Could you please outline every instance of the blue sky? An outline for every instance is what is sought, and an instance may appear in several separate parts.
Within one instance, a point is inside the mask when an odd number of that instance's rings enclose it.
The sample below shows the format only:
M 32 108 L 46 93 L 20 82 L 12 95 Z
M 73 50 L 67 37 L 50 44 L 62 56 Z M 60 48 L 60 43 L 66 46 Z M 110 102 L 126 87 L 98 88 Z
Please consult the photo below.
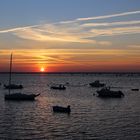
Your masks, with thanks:
M 5 71 L 7 68 L 6 64 L 8 60 L 10 52 L 14 52 L 15 54 L 16 71 L 28 70 L 33 71 L 37 71 L 37 67 L 46 67 L 47 71 L 140 71 L 140 0 L 1 0 L 0 3 L 0 65 L 0 71 Z
M 24 25 L 22 26 L 36 24 L 44 22 L 53 22 L 65 20 L 70 20 L 75 19 L 81 17 L 87 17 L 94 16 L 107 15 L 116 13 L 120 13 L 128 11 L 136 11 L 140 9 L 140 1 L 138 0 L 1 0 L 0 3 L 0 27 L 3 28 L 10 27 L 14 27 Z

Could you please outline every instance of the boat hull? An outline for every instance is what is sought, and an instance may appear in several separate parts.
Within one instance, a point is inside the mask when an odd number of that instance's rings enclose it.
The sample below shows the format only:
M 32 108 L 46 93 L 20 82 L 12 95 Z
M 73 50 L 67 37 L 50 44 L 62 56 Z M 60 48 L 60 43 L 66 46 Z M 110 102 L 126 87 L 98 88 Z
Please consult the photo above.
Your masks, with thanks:
M 24 101 L 31 100 L 35 100 L 35 97 L 40 95 L 30 94 L 30 95 L 18 93 L 13 93 L 15 94 L 6 94 L 5 96 L 5 100 L 10 100 L 19 101 L 23 101 L 26 100 Z
M 103 87 L 106 85 L 104 83 L 100 83 L 100 82 L 101 81 L 97 80 L 91 83 L 88 84 L 92 87 L 98 88 L 101 87 Z
M 70 113 L 71 111 L 70 107 L 63 107 L 57 106 L 53 106 L 53 112 L 64 113 Z
M 133 91 L 139 91 L 139 89 L 135 88 L 137 89 L 130 89 Z
M 124 97 L 124 94 L 120 91 L 114 91 L 106 89 L 102 89 L 98 91 L 97 90 L 98 96 L 98 97 L 105 98 L 119 98 Z
M 23 89 L 23 86 L 22 85 L 18 85 L 13 84 L 9 85 L 4 85 L 4 88 L 7 89 Z
M 96 87 L 96 88 L 100 87 L 104 87 L 106 85 L 104 84 L 100 84 L 90 83 L 89 85 L 92 87 Z
M 60 90 L 66 90 L 66 87 L 60 87 L 52 86 L 51 89 Z

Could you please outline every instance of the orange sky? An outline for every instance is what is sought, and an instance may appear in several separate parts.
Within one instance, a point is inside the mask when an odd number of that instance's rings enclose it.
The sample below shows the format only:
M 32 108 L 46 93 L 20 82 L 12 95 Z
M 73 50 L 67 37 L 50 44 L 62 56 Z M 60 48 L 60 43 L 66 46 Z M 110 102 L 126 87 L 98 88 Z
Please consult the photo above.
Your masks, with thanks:
M 107 10 L 109 9 L 108 4 L 105 11 L 95 6 L 94 10 L 88 2 L 85 8 L 89 9 L 90 7 L 93 12 L 90 12 L 87 10 L 84 13 L 82 7 L 77 7 L 75 13 L 71 14 L 72 10 L 70 8 L 70 15 L 61 9 L 65 15 L 66 16 L 62 17 L 62 13 L 59 13 L 60 9 L 54 9 L 59 11 L 54 16 L 52 9 L 29 9 L 33 12 L 38 12 L 38 17 L 42 17 L 43 14 L 44 18 L 43 22 L 40 18 L 36 18 L 36 14 L 32 14 L 28 12 L 24 8 L 22 9 L 26 16 L 22 18 L 18 14 L 13 21 L 12 18 L 15 14 L 12 16 L 0 16 L 1 21 L 0 28 L 0 72 L 9 71 L 9 64 L 10 54 L 13 53 L 13 71 L 20 72 L 40 72 L 40 69 L 43 67 L 45 72 L 118 72 L 140 72 L 140 10 L 135 9 L 136 5 L 134 5 L 126 3 L 122 9 L 116 9 L 115 11 L 116 4 L 112 3 L 112 11 Z M 23 2 L 23 5 L 19 5 L 27 8 L 28 4 Z M 122 4 L 121 0 L 117 1 L 118 7 Z M 8 14 L 3 11 L 4 9 L 0 8 L 0 13 Z M 45 17 L 48 10 L 50 10 L 49 17 Z M 15 12 L 20 14 L 20 12 L 15 8 Z M 72 8 L 76 3 L 71 3 Z M 11 3 L 5 3 L 5 7 L 6 6 Z M 94 1 L 89 1 L 94 5 Z M 45 14 L 42 12 L 45 12 L 41 10 L 46 10 Z M 59 14 L 59 19 L 55 20 L 58 16 Z M 28 21 L 26 18 L 28 15 L 29 17 Z M 66 3 L 65 4 L 67 6 L 71 6 Z M 101 2 L 105 5 L 107 3 Z M 94 12 L 95 9 L 98 13 Z M 4 19 L 10 20 L 9 22 Z M 43 1 L 46 3 L 48 1 Z M 13 6 L 15 6 L 12 1 Z M 39 6 L 37 1 L 37 6 Z M 75 16 L 76 12 L 78 14 Z
M 126 72 L 132 71 L 137 72 L 140 70 L 139 55 L 140 51 L 138 50 L 114 50 L 108 49 L 110 50 L 96 49 L 82 50 L 78 50 L 78 49 L 74 51 L 70 49 L 58 49 L 56 52 L 56 49 L 52 50 L 47 49 L 49 50 L 12 50 L 13 54 L 13 71 L 26 72 L 40 72 L 40 69 L 43 68 L 45 72 L 111 72 L 115 71 L 115 72 L 119 71 Z M 10 52 L 12 51 L 2 50 L 4 51 L 0 51 L 1 54 L 0 59 L 0 71 L 9 71 L 9 66 Z

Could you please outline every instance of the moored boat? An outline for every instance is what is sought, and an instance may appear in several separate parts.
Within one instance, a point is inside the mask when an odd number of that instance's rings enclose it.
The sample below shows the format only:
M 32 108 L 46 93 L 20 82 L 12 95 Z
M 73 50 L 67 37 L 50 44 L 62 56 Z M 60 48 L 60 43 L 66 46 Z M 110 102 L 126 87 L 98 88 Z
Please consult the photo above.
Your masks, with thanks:
M 55 106 L 53 106 L 53 112 L 68 113 L 70 113 L 71 112 L 70 105 L 66 106 L 68 107 Z
M 100 89 L 102 90 L 97 90 L 98 96 L 99 97 L 108 98 L 112 97 L 110 98 L 119 98 L 124 97 L 124 93 L 123 95 L 122 91 L 117 91 L 109 90 L 111 89 L 106 87 L 104 88 Z
M 130 90 L 134 91 L 139 91 L 139 89 L 137 88 L 134 88 Z
M 39 96 L 41 94 L 31 94 L 27 95 L 29 94 L 17 93 L 14 93 L 10 94 L 5 94 L 5 100 L 11 100 L 20 101 L 27 100 L 25 101 L 31 100 L 35 100 L 35 97 Z
M 14 84 L 6 85 L 4 83 L 4 88 L 7 89 L 22 89 L 24 87 L 22 85 L 18 85 Z
M 13 88 L 14 87 L 15 89 L 15 86 L 17 90 L 18 89 L 22 87 L 22 85 L 17 85 L 11 84 L 11 78 L 12 72 L 11 74 L 12 68 L 12 55 L 11 53 L 10 61 L 10 65 L 9 80 L 9 85 L 10 85 L 8 89 L 9 89 L 9 92 L 8 94 L 5 94 L 4 98 L 5 100 L 20 101 L 34 100 L 35 98 L 36 97 L 40 95 L 41 94 L 32 94 L 18 93 L 12 93 L 10 92 L 11 90 L 11 86 Z
M 61 85 L 56 86 L 52 86 L 50 87 L 51 89 L 60 90 L 65 90 L 67 88 L 65 86 L 60 84 Z
M 88 84 L 92 87 L 98 87 L 96 88 L 101 87 L 105 86 L 105 84 L 104 83 L 100 83 L 100 82 L 101 81 L 97 80 L 91 83 Z

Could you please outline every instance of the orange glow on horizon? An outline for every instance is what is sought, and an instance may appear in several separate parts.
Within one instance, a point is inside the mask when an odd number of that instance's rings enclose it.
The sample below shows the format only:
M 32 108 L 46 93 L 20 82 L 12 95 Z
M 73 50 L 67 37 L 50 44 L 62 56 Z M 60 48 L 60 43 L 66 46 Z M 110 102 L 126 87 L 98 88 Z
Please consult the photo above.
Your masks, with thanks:
M 75 51 L 76 50 L 70 49 L 49 49 L 47 51 L 43 50 L 31 50 L 33 49 L 28 50 L 24 49 L 26 50 L 14 50 L 13 61 L 12 71 L 15 72 L 68 72 L 115 72 L 113 71 L 131 72 L 140 71 L 140 55 L 139 57 L 140 50 L 136 50 L 114 49 L 107 50 L 109 49 L 100 49 L 102 50 L 96 49 L 89 49 L 85 50 L 79 49 Z M 11 51 L 2 50 L 2 52 L 0 49 L 0 72 L 8 72 L 9 70 L 9 59 L 10 53 Z
M 44 72 L 45 70 L 44 66 L 43 68 L 42 66 L 40 69 L 40 72 Z

